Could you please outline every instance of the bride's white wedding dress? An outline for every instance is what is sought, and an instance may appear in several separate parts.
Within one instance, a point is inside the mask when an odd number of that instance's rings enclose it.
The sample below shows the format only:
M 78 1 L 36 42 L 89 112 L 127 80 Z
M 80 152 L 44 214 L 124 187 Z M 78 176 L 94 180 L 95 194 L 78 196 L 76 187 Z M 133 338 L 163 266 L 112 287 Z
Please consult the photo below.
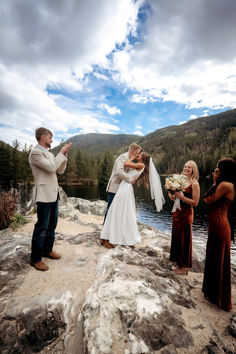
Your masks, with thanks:
M 101 234 L 101 239 L 109 240 L 110 243 L 116 245 L 125 245 L 130 246 L 134 245 L 138 242 L 141 242 L 141 238 L 138 229 L 136 218 L 136 210 L 134 193 L 132 184 L 122 180 L 116 194 L 108 211 L 107 215 Z M 134 169 L 131 169 L 126 173 L 130 176 L 136 179 L 140 176 L 143 170 L 138 171 Z

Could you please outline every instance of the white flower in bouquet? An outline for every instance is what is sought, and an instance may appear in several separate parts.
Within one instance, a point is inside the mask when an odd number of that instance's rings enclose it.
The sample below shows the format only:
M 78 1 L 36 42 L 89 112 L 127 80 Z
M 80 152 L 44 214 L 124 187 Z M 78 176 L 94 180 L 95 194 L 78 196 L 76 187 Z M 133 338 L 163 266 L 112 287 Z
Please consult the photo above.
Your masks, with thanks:
M 166 190 L 177 191 L 184 191 L 187 187 L 189 184 L 189 182 L 187 182 L 187 178 L 185 175 L 181 174 L 175 174 L 172 176 L 170 176 L 166 178 L 165 184 L 165 188 Z

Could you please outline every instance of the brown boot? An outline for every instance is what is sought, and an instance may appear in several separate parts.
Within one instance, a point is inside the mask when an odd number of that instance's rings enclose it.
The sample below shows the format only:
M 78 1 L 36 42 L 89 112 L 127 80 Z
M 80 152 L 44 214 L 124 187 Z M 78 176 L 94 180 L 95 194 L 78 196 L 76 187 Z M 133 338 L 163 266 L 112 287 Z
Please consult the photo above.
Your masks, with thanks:
M 53 251 L 52 252 L 51 251 L 48 255 L 44 256 L 52 259 L 60 259 L 61 257 L 62 256 L 58 253 Z
M 42 271 L 46 271 L 50 268 L 42 261 L 35 263 L 34 264 L 31 260 L 30 265 L 34 267 L 38 270 Z
M 106 239 L 103 243 L 103 246 L 109 249 L 111 249 L 115 247 L 107 240 Z

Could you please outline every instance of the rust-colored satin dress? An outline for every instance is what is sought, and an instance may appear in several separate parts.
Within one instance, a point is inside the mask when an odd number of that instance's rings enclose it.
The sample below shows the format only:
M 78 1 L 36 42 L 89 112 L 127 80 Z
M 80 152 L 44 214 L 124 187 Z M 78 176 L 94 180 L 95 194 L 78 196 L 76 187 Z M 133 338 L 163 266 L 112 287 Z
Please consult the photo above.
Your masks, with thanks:
M 230 258 L 231 236 L 231 232 L 227 214 L 231 201 L 223 197 L 213 203 L 209 204 L 208 231 L 208 238 L 206 250 L 206 255 L 204 277 L 202 290 L 205 296 L 208 300 L 224 310 L 228 311 L 232 309 L 231 294 L 231 271 Z
M 172 231 L 172 235 L 170 255 L 170 260 L 176 262 L 180 267 L 184 266 L 188 268 L 192 268 L 192 229 L 193 217 L 194 213 L 193 212 L 193 208 L 188 204 L 180 201 L 181 210 L 177 209 L 173 214 Z M 192 185 L 189 185 L 183 193 L 186 198 L 192 199 Z

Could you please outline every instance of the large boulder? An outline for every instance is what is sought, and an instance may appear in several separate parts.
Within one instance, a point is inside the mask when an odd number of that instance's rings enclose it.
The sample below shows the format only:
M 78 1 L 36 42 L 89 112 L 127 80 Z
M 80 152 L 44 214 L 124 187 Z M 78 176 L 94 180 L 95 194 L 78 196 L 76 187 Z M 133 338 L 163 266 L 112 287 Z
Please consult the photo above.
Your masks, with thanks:
M 81 213 L 98 215 L 100 216 L 104 215 L 107 207 L 107 202 L 103 201 L 104 200 L 91 201 L 80 198 L 76 198 L 72 197 L 74 198 L 68 198 L 76 207 Z
M 103 217 L 92 217 L 92 204 L 81 201 L 83 205 L 88 205 L 91 217 L 86 229 L 85 216 L 82 223 L 77 207 L 79 197 L 62 201 L 62 206 L 68 206 L 69 220 L 63 220 L 74 232 L 70 234 L 67 230 L 56 234 L 56 246 L 63 255 L 59 261 L 47 260 L 50 269 L 46 272 L 38 272 L 29 265 L 31 241 L 31 232 L 13 232 L 6 230 L 0 231 L 0 352 L 4 354 L 14 353 L 89 354 L 103 354 L 180 353 L 232 353 L 236 351 L 235 340 L 235 315 L 226 313 L 206 301 L 201 293 L 202 273 L 204 265 L 206 240 L 193 241 L 193 267 L 187 276 L 176 276 L 172 270 L 172 264 L 169 260 L 170 235 L 139 223 L 139 229 L 142 241 L 135 249 L 119 246 L 110 250 L 103 248 L 99 242 Z M 232 250 L 232 282 L 235 290 L 235 250 Z M 73 215 L 78 216 L 78 220 L 71 221 Z M 100 225 L 92 221 L 100 219 Z
M 193 337 L 186 327 L 182 318 L 179 305 L 194 309 L 195 305 L 189 295 L 190 287 L 184 280 L 173 275 L 168 260 L 164 257 L 162 252 L 156 253 L 156 257 L 147 256 L 149 249 L 138 252 L 122 247 L 118 247 L 105 255 L 100 256 L 97 267 L 97 280 L 88 291 L 79 319 L 79 326 L 83 321 L 83 328 L 85 352 L 92 353 L 115 353 L 118 348 L 124 348 L 129 353 L 151 353 L 171 344 L 178 348 L 187 348 L 193 346 Z

